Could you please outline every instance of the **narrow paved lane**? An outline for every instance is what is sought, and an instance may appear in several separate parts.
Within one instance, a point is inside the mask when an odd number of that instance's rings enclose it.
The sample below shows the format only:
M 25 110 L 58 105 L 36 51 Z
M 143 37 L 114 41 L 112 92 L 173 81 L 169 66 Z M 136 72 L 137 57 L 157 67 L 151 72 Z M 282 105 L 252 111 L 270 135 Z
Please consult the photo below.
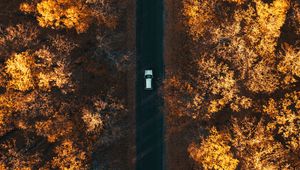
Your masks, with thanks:
M 137 0 L 137 21 L 136 25 L 137 35 L 137 67 L 136 74 L 137 72 L 136 89 L 136 122 L 137 128 L 136 139 L 137 149 L 136 170 L 162 170 L 164 166 L 163 155 L 164 150 L 163 135 L 163 115 L 161 111 L 161 106 L 163 105 L 163 101 L 161 97 L 158 93 L 158 88 L 160 87 L 164 72 L 163 67 L 163 0 Z M 144 91 L 144 70 L 148 68 L 154 69 L 154 87 L 153 91 Z

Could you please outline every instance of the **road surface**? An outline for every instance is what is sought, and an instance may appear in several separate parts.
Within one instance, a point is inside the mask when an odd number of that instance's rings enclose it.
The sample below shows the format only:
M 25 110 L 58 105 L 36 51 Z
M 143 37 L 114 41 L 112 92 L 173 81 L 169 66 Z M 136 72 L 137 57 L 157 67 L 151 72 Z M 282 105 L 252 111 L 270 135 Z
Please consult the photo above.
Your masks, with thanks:
M 163 122 L 163 115 L 161 111 L 163 101 L 161 97 L 158 93 L 158 88 L 159 88 L 164 75 L 163 60 L 163 0 L 137 0 L 136 23 L 137 62 L 136 79 L 136 126 L 137 131 L 136 136 L 137 153 L 136 162 L 136 170 L 160 170 L 164 169 L 164 161 L 163 156 L 164 154 Z M 154 73 L 154 77 L 153 82 L 155 88 L 151 91 L 144 91 L 144 70 L 149 68 L 153 69 Z

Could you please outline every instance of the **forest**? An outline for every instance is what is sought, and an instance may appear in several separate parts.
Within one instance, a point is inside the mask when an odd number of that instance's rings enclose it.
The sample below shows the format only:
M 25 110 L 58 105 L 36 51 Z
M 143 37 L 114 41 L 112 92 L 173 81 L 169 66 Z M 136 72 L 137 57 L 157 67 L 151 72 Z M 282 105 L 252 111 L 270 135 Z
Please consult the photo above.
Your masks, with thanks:
M 300 0 L 164 0 L 164 46 L 165 78 L 161 87 L 156 92 L 164 98 L 163 110 L 165 119 L 164 139 L 166 168 L 173 170 L 300 170 Z M 130 170 L 135 168 L 136 155 L 135 132 L 135 99 L 136 52 L 135 27 L 135 1 L 127 0 L 0 0 L 0 170 L 83 170 L 87 169 L 114 170 Z
M 134 30 L 130 25 L 134 20 L 134 10 L 132 1 L 104 0 L 1 0 L 0 5 L 0 141 L 0 170 L 63 169 L 78 170 L 95 168 L 114 169 L 130 169 L 132 156 L 131 145 L 134 126 L 129 112 L 133 110 L 129 106 L 127 76 L 132 70 L 134 63 L 134 43 L 123 44 L 132 39 Z
M 289 170 L 300 169 L 300 12 L 300 2 L 296 0 L 188 0 L 175 1 L 167 0 L 166 7 L 169 15 L 167 19 L 166 48 L 166 78 L 163 89 L 166 108 L 166 156 L 168 169 L 176 169 L 233 170 L 237 169 L 246 170 Z

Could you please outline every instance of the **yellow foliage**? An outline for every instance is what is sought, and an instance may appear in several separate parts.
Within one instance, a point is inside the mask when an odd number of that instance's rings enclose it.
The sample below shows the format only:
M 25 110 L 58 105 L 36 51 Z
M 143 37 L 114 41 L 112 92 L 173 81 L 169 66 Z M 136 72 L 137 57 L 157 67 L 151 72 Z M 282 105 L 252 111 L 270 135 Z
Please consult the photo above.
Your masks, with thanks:
M 262 61 L 258 63 L 253 69 L 249 70 L 249 79 L 246 84 L 249 90 L 257 93 L 261 92 L 265 92 L 270 93 L 275 91 L 279 86 L 279 77 L 276 73 L 274 68 L 268 65 L 267 61 Z
M 257 124 L 255 119 L 246 117 L 247 118 L 239 119 L 233 118 L 232 123 L 232 127 L 233 135 L 232 144 L 236 151 L 238 157 L 240 161 L 241 169 L 267 170 L 278 170 L 285 169 L 289 167 L 288 160 L 288 152 L 279 142 L 275 141 L 273 136 L 263 123 L 261 119 Z
M 26 129 L 27 128 L 27 124 L 25 122 L 17 120 L 17 118 L 13 117 L 14 113 L 18 113 L 18 118 L 22 117 L 23 115 L 19 113 L 29 112 L 28 111 L 29 107 L 27 106 L 31 103 L 34 102 L 36 98 L 35 93 L 21 93 L 18 91 L 6 91 L 5 93 L 0 95 L 0 117 L 2 117 L 2 125 L 0 122 L 0 135 L 4 132 L 9 130 L 11 127 L 12 123 L 14 123 L 14 128 Z M 25 119 L 25 117 L 22 118 Z
M 31 57 L 28 53 L 29 52 L 24 52 L 19 54 L 15 54 L 9 58 L 6 62 L 5 70 L 8 75 L 9 75 L 11 79 L 8 83 L 8 88 L 10 88 L 22 91 L 26 91 L 31 89 L 34 88 L 34 84 L 32 74 L 30 69 L 33 64 L 33 61 Z
M 294 26 L 296 30 L 295 30 L 297 35 L 300 35 L 300 4 L 294 3 L 293 6 L 293 11 L 294 9 L 292 17 L 294 25 Z
M 210 118 L 215 113 L 220 111 L 228 105 L 234 111 L 239 111 L 242 109 L 248 109 L 252 106 L 253 100 L 247 97 L 240 95 L 239 87 L 233 70 L 230 69 L 227 64 L 220 62 L 218 63 L 216 59 L 211 56 L 207 56 L 203 55 L 202 57 L 196 60 L 196 66 L 192 66 L 195 72 L 186 76 L 182 79 L 178 78 L 178 76 L 166 79 L 164 85 L 165 93 L 164 95 L 167 106 L 171 113 L 178 116 L 188 116 L 194 119 L 198 118 L 205 119 Z
M 257 53 L 264 57 L 270 58 L 274 58 L 275 47 L 277 44 L 277 40 L 280 35 L 280 30 L 285 21 L 287 12 L 289 8 L 289 0 L 274 0 L 271 4 L 265 3 L 261 0 L 254 0 L 255 4 L 255 10 L 253 7 L 249 6 L 248 10 L 244 11 L 237 11 L 235 16 L 235 20 L 240 21 L 244 20 L 246 24 L 244 30 L 246 34 L 247 39 L 250 43 L 251 46 L 255 49 Z
M 20 6 L 20 10 L 25 13 L 31 13 L 35 11 L 35 7 L 31 4 L 27 3 L 21 3 Z
M 2 110 L 0 110 L 0 126 L 1 128 L 4 123 L 4 114 Z
M 66 68 L 66 61 L 57 61 L 53 60 L 55 56 L 45 49 L 41 49 L 30 55 L 29 52 L 25 52 L 18 54 L 12 56 L 6 61 L 5 72 L 9 75 L 10 79 L 7 86 L 9 88 L 21 91 L 26 91 L 31 89 L 38 88 L 38 87 L 43 90 L 48 91 L 50 90 L 52 86 L 56 86 L 62 89 L 66 85 L 71 86 L 69 82 L 70 82 L 70 78 L 71 74 Z M 36 55 L 43 62 L 36 62 L 34 58 Z M 55 67 L 51 66 L 54 62 L 57 63 Z
M 36 153 L 31 154 L 27 154 L 22 151 L 21 149 L 17 148 L 17 143 L 15 139 L 11 139 L 13 140 L 7 140 L 3 143 L 0 146 L 1 151 L 0 155 L 1 155 L 0 167 L 2 166 L 6 166 L 7 169 L 12 170 L 10 169 L 17 170 L 30 170 L 32 169 L 41 163 L 40 155 Z M 2 160 L 3 162 L 3 163 L 1 162 Z
M 249 109 L 252 105 L 252 99 L 248 98 L 244 96 L 240 96 L 242 97 L 236 97 L 236 99 L 230 104 L 230 108 L 234 111 L 237 112 L 241 110 L 242 109 Z
M 242 4 L 246 2 L 246 0 L 227 0 L 225 1 L 237 3 L 238 4 Z
M 37 19 L 41 27 L 50 27 L 54 29 L 67 28 L 75 28 L 78 33 L 85 32 L 88 28 L 91 22 L 90 18 L 92 17 L 91 12 L 84 3 L 78 0 L 43 0 L 34 6 L 23 2 L 20 6 L 21 11 L 28 13 L 33 12 L 37 13 Z
M 197 61 L 197 69 L 199 77 L 195 77 L 195 82 L 196 80 L 197 84 L 201 84 L 200 88 L 204 91 L 208 92 L 211 97 L 212 95 L 212 98 L 216 98 L 213 96 L 219 96 L 218 98 L 211 100 L 208 108 L 208 112 L 211 113 L 217 112 L 221 110 L 225 105 L 234 100 L 234 97 L 238 94 L 239 90 L 236 85 L 236 81 L 234 78 L 234 72 L 231 70 L 229 68 L 226 64 L 221 63 L 217 63 L 215 59 L 211 57 L 212 58 L 202 58 Z
M 51 75 L 47 74 L 49 75 L 43 73 L 39 73 L 38 75 L 39 83 L 38 81 L 38 86 L 42 89 L 48 89 L 52 88 L 50 86 L 50 82 L 52 78 Z
M 51 90 L 51 87 L 54 86 L 58 87 L 62 89 L 65 85 L 69 85 L 69 87 L 71 86 L 70 82 L 70 78 L 71 74 L 67 68 L 66 69 L 67 64 L 65 60 L 61 59 L 57 60 L 57 57 L 55 56 L 46 49 L 40 49 L 34 53 L 42 62 L 34 64 L 36 65 L 36 69 L 35 76 L 37 80 L 38 80 L 37 85 L 40 89 L 47 91 Z M 55 63 L 55 67 L 51 66 Z
M 182 116 L 189 116 L 194 118 L 198 118 L 201 114 L 200 115 L 202 108 L 203 100 L 202 95 L 200 95 L 198 91 L 187 82 L 185 82 L 181 80 L 177 77 L 172 77 L 170 78 L 165 80 L 164 85 L 165 93 L 164 97 L 168 108 L 169 109 L 171 114 L 174 115 L 181 117 Z M 182 96 L 185 96 L 186 100 L 181 100 Z
M 284 138 L 285 142 L 290 149 L 296 152 L 300 152 L 300 129 L 299 125 L 300 121 L 300 92 L 292 92 L 294 93 L 290 93 L 286 94 L 284 98 L 276 102 L 274 99 L 270 99 L 268 103 L 264 108 L 263 112 L 267 114 L 272 118 L 272 122 L 268 123 L 268 128 L 275 131 Z
M 234 170 L 236 169 L 239 162 L 238 160 L 233 157 L 233 155 L 230 150 L 231 147 L 228 145 L 228 141 L 226 141 L 226 135 L 222 134 L 221 134 L 214 128 L 213 127 L 210 131 L 210 136 L 206 139 L 201 141 L 201 146 L 199 147 L 194 143 L 193 143 L 189 146 L 188 150 L 190 157 L 206 170 L 212 169 L 217 170 Z
M 285 22 L 287 10 L 289 9 L 289 5 L 290 1 L 288 0 L 274 0 L 271 4 L 265 3 L 261 0 L 253 0 L 256 4 L 256 11 L 258 16 L 258 20 L 257 20 L 260 26 L 261 30 L 268 38 L 275 37 L 279 37 L 280 33 L 280 29 L 284 23 Z
M 84 108 L 83 111 L 82 109 L 83 114 L 82 118 L 87 127 L 87 131 L 88 133 L 93 132 L 98 132 L 102 130 L 103 128 L 103 122 L 99 113 L 93 113 L 89 110 Z
M 295 49 L 289 45 L 287 44 L 285 44 L 285 49 L 284 47 L 285 53 L 286 54 L 282 56 L 282 59 L 279 64 L 277 68 L 281 72 L 288 75 L 294 75 L 298 77 L 300 77 L 300 51 L 299 49 Z
M 63 141 L 61 145 L 57 146 L 54 151 L 57 155 L 52 159 L 51 163 L 53 168 L 57 168 L 61 170 L 74 170 L 83 169 L 81 170 L 87 169 L 86 162 L 85 164 L 86 158 L 86 153 L 74 145 L 74 143 L 70 140 L 67 139 Z
M 213 12 L 213 8 L 216 1 L 217 0 L 209 0 L 211 1 L 203 0 L 184 0 L 183 3 L 183 13 L 187 18 L 186 24 L 189 29 L 189 32 L 193 39 L 196 40 L 200 38 L 207 29 L 207 26 L 213 17 L 214 17 Z
M 37 134 L 43 136 L 47 137 L 48 141 L 50 142 L 54 142 L 58 140 L 58 139 L 62 137 L 66 137 L 70 132 L 71 134 L 72 128 L 73 126 L 71 122 L 67 120 L 65 116 L 56 113 L 53 117 L 48 120 L 44 121 L 40 121 L 35 123 L 35 127 Z

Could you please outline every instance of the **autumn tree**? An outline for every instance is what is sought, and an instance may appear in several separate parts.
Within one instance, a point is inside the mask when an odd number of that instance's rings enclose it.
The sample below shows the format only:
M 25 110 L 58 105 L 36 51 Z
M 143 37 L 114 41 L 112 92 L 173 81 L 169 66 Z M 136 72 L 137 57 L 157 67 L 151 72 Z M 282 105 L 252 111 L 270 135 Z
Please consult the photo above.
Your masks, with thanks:
M 235 159 L 231 151 L 231 147 L 229 145 L 229 140 L 228 136 L 224 133 L 220 132 L 217 131 L 215 127 L 214 127 L 210 129 L 210 135 L 206 139 L 202 140 L 200 146 L 197 145 L 199 144 L 192 143 L 188 148 L 188 152 L 191 158 L 194 160 L 201 166 L 206 170 L 209 169 L 219 170 L 224 169 L 232 170 L 236 169 L 239 162 L 237 159 Z
M 36 153 L 37 154 L 30 154 L 32 155 L 26 154 L 26 151 L 22 149 L 18 149 L 15 139 L 4 142 L 0 146 L 1 151 L 0 154 L 0 160 L 1 158 L 0 164 L 0 168 L 1 166 L 8 169 L 24 170 L 31 169 L 32 169 L 41 162 L 40 155 Z
M 34 53 L 29 54 L 29 52 L 27 51 L 19 54 L 15 54 L 9 58 L 6 62 L 6 72 L 10 78 L 9 82 L 7 87 L 17 90 L 24 91 L 29 90 L 35 88 L 39 88 L 43 90 L 49 90 L 51 87 L 50 82 L 55 86 L 62 88 L 64 85 L 68 84 L 71 73 L 66 73 L 67 70 L 66 65 L 66 61 L 63 59 L 55 58 L 48 50 L 44 49 L 40 49 Z M 57 67 L 52 67 L 55 61 Z
M 275 140 L 271 132 L 267 128 L 264 124 L 265 122 L 262 120 L 257 121 L 257 120 L 253 118 L 246 117 L 241 120 L 236 118 L 232 118 L 232 128 L 233 134 L 232 145 L 237 152 L 237 157 L 240 162 L 242 169 L 258 169 L 256 170 L 263 169 L 289 169 L 291 168 L 288 162 L 289 157 L 288 152 L 281 144 L 281 143 Z
M 300 49 L 293 47 L 290 45 L 286 43 L 283 46 L 283 52 L 280 56 L 280 61 L 278 65 L 277 66 L 278 71 L 282 73 L 284 76 L 284 81 L 285 85 L 293 84 L 293 83 L 297 82 L 297 78 L 299 78 L 300 76 Z
M 299 28 L 300 22 L 300 4 L 296 2 L 294 2 L 293 4 L 292 2 L 293 8 L 293 14 L 291 18 L 292 18 L 292 25 L 294 28 L 297 35 L 300 35 L 300 28 L 299 30 L 300 26 Z
M 182 0 L 182 21 L 188 40 L 181 36 L 185 43 L 184 48 L 189 48 L 187 53 L 176 57 L 183 57 L 188 61 L 181 65 L 171 66 L 164 83 L 163 92 L 168 114 L 168 121 L 189 120 L 196 126 L 211 125 L 217 125 L 222 130 L 232 126 L 231 133 L 225 133 L 233 138 L 227 143 L 242 169 L 291 169 L 300 165 L 294 163 L 299 161 L 299 130 L 298 109 L 299 65 L 299 38 L 298 34 L 299 16 L 299 3 L 292 0 L 275 0 L 271 1 L 257 0 L 219 0 L 208 1 L 200 0 Z M 191 149 L 188 152 L 198 165 L 203 166 L 203 160 L 209 156 L 198 156 L 205 153 L 203 145 L 197 146 L 193 143 L 191 148 L 200 150 L 191 154 Z M 186 129 L 186 133 L 191 133 L 194 129 Z M 232 116 L 237 118 L 228 123 L 228 121 Z M 258 119 L 246 118 L 254 116 Z M 294 158 L 290 159 L 291 154 Z
M 270 130 L 274 131 L 279 135 L 283 137 L 285 145 L 295 153 L 299 153 L 300 147 L 300 138 L 299 134 L 300 130 L 299 124 L 300 120 L 300 94 L 299 90 L 294 92 L 285 94 L 283 98 L 279 100 L 269 99 L 268 103 L 264 106 L 263 112 L 271 118 L 272 120 L 267 126 Z
M 18 52 L 16 53 L 23 52 L 19 50 L 21 50 L 30 48 L 35 45 L 39 42 L 38 38 L 39 34 L 38 28 L 33 23 L 29 22 L 25 23 L 7 26 L 1 25 L 0 30 L 0 52 L 1 58 L 7 59 L 6 58 L 12 55 L 12 52 Z
M 52 166 L 52 168 L 57 168 L 61 170 L 68 169 L 72 170 L 79 169 L 86 169 L 88 168 L 86 162 L 86 155 L 85 151 L 79 148 L 70 140 L 66 139 L 58 146 L 54 149 L 54 151 L 56 154 L 55 158 L 54 156 L 51 162 Z
M 55 114 L 51 116 L 48 120 L 41 121 L 37 121 L 35 124 L 35 127 L 37 135 L 45 136 L 49 142 L 54 142 L 61 138 L 63 138 L 69 135 L 72 131 L 73 126 L 74 126 L 70 120 L 63 114 L 55 113 Z
M 88 137 L 93 138 L 94 142 L 94 145 L 101 146 L 106 146 L 119 139 L 124 136 L 127 132 L 123 129 L 126 128 L 126 124 L 121 123 L 122 119 L 126 119 L 126 114 L 127 110 L 124 105 L 121 101 L 108 94 L 107 96 L 95 96 L 86 100 L 92 103 L 91 107 L 83 107 L 81 117 L 84 123 L 84 131 Z
M 15 90 L 25 91 L 30 89 L 33 88 L 33 81 L 32 74 L 30 68 L 32 64 L 33 66 L 33 61 L 30 57 L 28 53 L 24 52 L 25 53 L 17 54 L 16 54 L 6 61 L 6 70 L 7 74 L 11 77 L 11 79 L 8 83 L 8 88 L 17 89 Z
M 19 9 L 25 13 L 33 13 L 37 16 L 37 20 L 41 27 L 49 27 L 55 29 L 60 29 L 65 28 L 69 29 L 74 28 L 78 33 L 82 33 L 86 31 L 90 26 L 93 19 L 98 21 L 109 27 L 115 27 L 116 24 L 114 16 L 105 16 L 102 11 L 97 11 L 89 7 L 87 3 L 81 0 L 42 0 L 41 2 L 35 3 L 36 2 L 28 3 L 22 3 Z
M 271 3 L 266 3 L 260 0 L 256 0 L 251 3 L 245 3 L 248 8 L 243 8 L 239 5 L 245 2 L 229 2 L 238 4 L 227 8 L 225 6 L 227 2 L 212 1 L 208 2 L 185 0 L 183 3 L 183 14 L 186 18 L 184 23 L 187 27 L 187 31 L 195 45 L 201 46 L 211 49 L 209 52 L 196 48 L 191 49 L 191 61 L 189 66 L 185 66 L 187 71 L 171 77 L 165 81 L 165 98 L 170 112 L 179 115 L 188 115 L 195 118 L 199 115 L 203 118 L 207 118 L 211 117 L 213 113 L 220 112 L 229 105 L 231 111 L 238 112 L 242 110 L 253 109 L 253 105 L 259 104 L 254 95 L 274 93 L 277 90 L 283 89 L 287 84 L 281 81 L 283 76 L 285 76 L 285 81 L 293 81 L 295 84 L 298 70 L 298 51 L 296 47 L 286 47 L 280 56 L 276 51 L 278 39 L 281 34 L 281 29 L 286 19 L 287 10 L 290 8 L 290 2 L 286 0 L 276 0 Z M 226 10 L 232 10 L 231 14 L 225 14 Z M 222 20 L 219 19 L 220 15 L 224 15 Z
M 107 0 L 28 0 L 21 2 L 9 1 L 1 16 L 8 19 L 0 23 L 0 151 L 0 169 L 14 169 L 18 170 L 37 169 L 90 169 L 92 154 L 99 151 L 104 152 L 103 148 L 109 146 L 113 143 L 122 143 L 128 131 L 127 118 L 127 110 L 123 100 L 124 96 L 118 95 L 120 87 L 113 84 L 124 80 L 117 80 L 120 75 L 119 65 L 123 56 L 126 56 L 127 52 L 120 51 L 120 44 L 126 41 L 123 30 L 116 29 L 120 13 L 126 14 L 127 9 L 122 7 L 123 2 Z M 78 34 L 72 32 L 58 31 L 63 29 L 74 29 Z M 92 26 L 94 31 L 86 32 Z M 101 39 L 101 35 L 105 35 L 105 39 Z M 122 22 L 122 27 L 127 24 Z M 111 61 L 107 61 L 108 56 Z M 105 80 L 109 77 L 109 81 Z
M 240 94 L 240 91 L 237 82 L 234 77 L 234 72 L 227 65 L 222 63 L 218 63 L 216 59 L 208 55 L 206 55 L 196 61 L 192 67 L 196 68 L 195 73 L 187 75 L 189 79 L 181 79 L 174 77 L 170 78 L 165 81 L 165 90 L 166 88 L 165 98 L 169 109 L 172 109 L 170 113 L 177 113 L 180 115 L 187 115 L 195 118 L 199 117 L 210 118 L 212 114 L 221 110 L 227 105 L 230 104 L 232 110 L 237 111 L 241 109 L 246 109 L 250 108 L 252 104 L 252 100 L 249 98 Z M 182 96 L 186 96 L 184 100 L 182 100 Z M 176 109 L 180 109 L 177 112 Z M 182 109 L 179 107 L 183 107 Z

